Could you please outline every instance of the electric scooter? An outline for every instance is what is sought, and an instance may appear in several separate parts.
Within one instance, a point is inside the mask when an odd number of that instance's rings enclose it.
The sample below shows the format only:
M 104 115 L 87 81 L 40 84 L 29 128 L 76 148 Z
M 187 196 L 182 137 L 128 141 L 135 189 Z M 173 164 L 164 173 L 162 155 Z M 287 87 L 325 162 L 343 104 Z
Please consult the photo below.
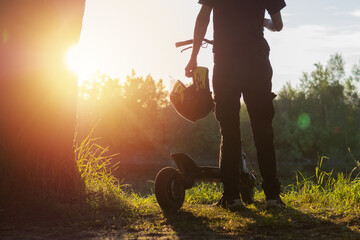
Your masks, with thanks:
M 207 181 L 205 180 L 221 182 L 220 167 L 204 166 L 198 166 L 193 159 L 184 153 L 175 153 L 170 155 L 175 162 L 177 168 L 171 167 L 166 167 L 160 170 L 157 175 L 155 181 L 155 195 L 158 203 L 164 212 L 175 212 L 180 209 L 184 201 L 185 195 L 185 190 L 192 188 L 195 184 L 196 181 Z M 246 164 L 246 155 L 242 150 L 242 160 L 240 170 L 239 168 L 240 178 L 239 189 L 243 202 L 249 204 L 253 203 L 256 183 L 256 178 L 254 174 L 247 169 Z M 177 48 L 183 46 L 194 43 L 192 39 L 187 41 L 175 43 Z M 203 46 L 204 47 L 214 42 L 210 40 L 204 39 Z M 191 48 L 191 46 L 182 50 L 182 52 L 187 49 Z
M 166 167 L 160 170 L 155 179 L 155 195 L 158 203 L 164 212 L 174 212 L 180 209 L 184 201 L 185 195 L 185 190 L 193 187 L 196 181 L 211 181 L 220 182 L 221 180 L 219 167 L 204 166 L 198 166 L 193 159 L 191 159 L 186 153 L 175 153 L 170 155 L 176 163 L 177 169 L 173 167 Z M 240 178 L 239 189 L 243 202 L 250 204 L 254 202 L 254 198 L 256 182 L 256 176 L 246 168 L 246 157 L 244 153 L 242 155 L 242 167 L 240 170 Z

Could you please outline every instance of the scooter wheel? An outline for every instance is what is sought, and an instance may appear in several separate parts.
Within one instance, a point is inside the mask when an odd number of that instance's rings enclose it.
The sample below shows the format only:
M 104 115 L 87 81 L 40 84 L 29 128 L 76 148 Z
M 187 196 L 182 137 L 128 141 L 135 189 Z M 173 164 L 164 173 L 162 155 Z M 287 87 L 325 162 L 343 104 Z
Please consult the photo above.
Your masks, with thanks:
M 240 187 L 240 192 L 243 202 L 247 203 L 245 204 L 250 204 L 254 203 L 254 199 L 256 182 L 256 177 L 251 173 L 247 173 L 242 175 Z
M 255 189 L 256 188 L 248 186 L 250 187 L 244 187 L 240 188 L 240 192 L 243 202 L 247 204 L 251 204 L 255 202 L 254 201 Z
M 174 212 L 180 209 L 183 203 L 185 196 L 185 190 L 184 185 L 183 178 L 179 171 L 174 168 L 170 167 L 166 167 L 161 170 L 157 175 L 155 181 L 155 195 L 158 203 L 164 212 Z

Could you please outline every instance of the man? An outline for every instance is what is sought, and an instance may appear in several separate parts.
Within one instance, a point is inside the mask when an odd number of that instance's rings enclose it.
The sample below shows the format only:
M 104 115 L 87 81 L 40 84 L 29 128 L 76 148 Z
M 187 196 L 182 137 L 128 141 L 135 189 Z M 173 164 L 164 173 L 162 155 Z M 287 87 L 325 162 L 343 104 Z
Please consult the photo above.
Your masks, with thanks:
M 272 31 L 280 31 L 283 26 L 280 10 L 286 6 L 284 0 L 199 0 L 202 6 L 195 24 L 193 49 L 190 60 L 185 70 L 186 77 L 192 77 L 192 72 L 197 66 L 197 56 L 209 22 L 211 12 L 213 11 L 214 35 L 214 59 L 213 86 L 215 97 L 215 116 L 219 123 L 222 136 L 220 150 L 220 157 L 221 179 L 224 185 L 224 193 L 218 205 L 230 208 L 242 205 L 238 187 L 240 175 L 239 171 L 241 162 L 241 145 L 239 113 L 240 109 L 240 98 L 242 94 L 246 104 L 250 118 L 262 181 L 262 187 L 266 196 L 265 207 L 280 207 L 284 205 L 280 197 L 280 183 L 277 177 L 276 162 L 273 138 L 272 120 L 274 116 L 273 100 L 276 95 L 271 92 L 272 69 L 268 58 L 270 49 L 263 35 L 264 27 Z M 264 18 L 265 10 L 270 14 L 271 19 Z

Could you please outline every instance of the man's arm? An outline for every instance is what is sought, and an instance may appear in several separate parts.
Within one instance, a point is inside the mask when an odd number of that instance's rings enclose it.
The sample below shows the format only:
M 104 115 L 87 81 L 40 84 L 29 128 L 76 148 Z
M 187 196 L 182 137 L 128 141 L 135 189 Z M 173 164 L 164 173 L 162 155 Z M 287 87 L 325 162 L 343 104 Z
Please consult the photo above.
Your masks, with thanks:
M 283 23 L 281 15 L 281 13 L 280 11 L 271 15 L 271 19 L 264 18 L 264 24 L 263 26 L 271 31 L 277 31 L 277 32 L 281 31 L 283 27 Z
M 191 57 L 185 69 L 185 75 L 188 77 L 192 77 L 192 72 L 197 66 L 197 57 L 205 35 L 207 30 L 208 25 L 210 20 L 210 16 L 212 9 L 212 8 L 205 5 L 203 5 L 198 15 L 196 20 L 193 39 L 194 39 Z

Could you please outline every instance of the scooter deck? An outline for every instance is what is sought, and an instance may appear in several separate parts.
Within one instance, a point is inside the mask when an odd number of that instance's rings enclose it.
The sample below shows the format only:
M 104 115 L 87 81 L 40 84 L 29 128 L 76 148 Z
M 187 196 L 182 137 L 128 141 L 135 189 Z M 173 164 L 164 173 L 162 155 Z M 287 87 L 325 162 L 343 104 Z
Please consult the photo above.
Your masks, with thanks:
M 184 177 L 186 189 L 191 188 L 194 184 L 195 180 L 203 180 L 220 181 L 220 170 L 218 167 L 206 166 L 198 166 L 194 161 L 194 160 L 184 153 L 173 153 L 175 154 L 171 154 L 171 156 L 174 160 L 180 172 Z
M 173 169 L 178 173 L 182 186 L 184 190 L 192 188 L 197 180 L 221 181 L 220 172 L 220 167 L 202 166 L 198 166 L 194 161 L 194 160 L 184 153 L 175 153 L 170 155 L 174 160 L 177 166 L 178 170 Z M 242 155 L 242 163 L 239 170 L 240 177 L 239 182 L 239 190 L 243 201 L 249 204 L 254 202 L 254 196 L 256 184 L 256 176 L 251 172 L 247 169 L 245 161 L 246 157 L 244 153 Z M 167 174 L 170 170 L 166 168 L 161 170 L 159 174 L 166 171 Z M 170 191 L 166 190 L 167 194 Z M 173 180 L 173 176 L 171 179 Z M 169 200 L 170 202 L 173 200 Z

